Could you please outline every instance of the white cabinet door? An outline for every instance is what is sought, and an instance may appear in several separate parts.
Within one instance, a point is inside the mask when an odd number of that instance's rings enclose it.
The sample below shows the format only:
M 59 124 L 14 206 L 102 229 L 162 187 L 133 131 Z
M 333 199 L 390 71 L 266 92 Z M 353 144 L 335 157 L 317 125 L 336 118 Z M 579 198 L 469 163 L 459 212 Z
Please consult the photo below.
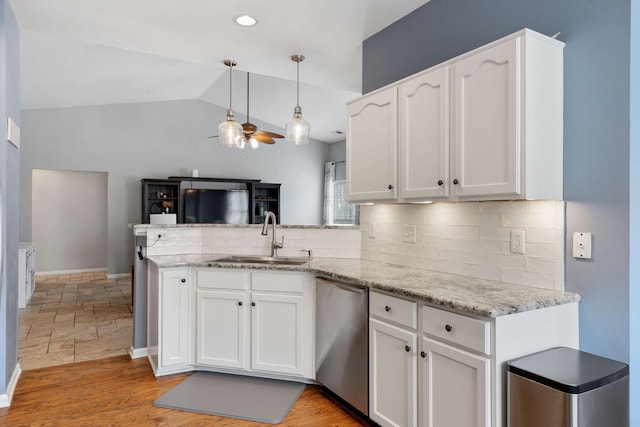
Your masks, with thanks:
M 454 195 L 461 197 L 476 196 L 504 195 L 508 194 L 519 195 L 521 191 L 521 85 L 520 38 L 515 38 L 454 63 L 455 100 L 454 104 L 455 114 L 454 141 L 455 160 L 452 181 Z
M 417 425 L 417 357 L 416 352 L 417 334 L 375 319 L 369 319 L 369 340 L 370 352 L 369 356 L 370 388 L 370 418 L 382 426 L 410 427 Z
M 159 310 L 158 314 L 159 324 L 158 332 L 159 338 L 159 370 L 189 364 L 191 339 L 191 289 L 188 275 L 189 269 L 183 269 L 162 271 L 159 293 Z
M 243 369 L 247 368 L 246 363 L 247 327 L 246 323 L 247 313 L 246 292 L 229 292 L 198 289 L 196 293 L 196 363 L 206 365 Z
M 399 155 L 400 199 L 427 199 L 449 197 L 449 177 L 449 123 L 449 66 L 444 66 L 417 76 L 401 84 L 399 90 L 399 120 L 400 132 Z
M 299 375 L 303 375 L 303 331 L 304 327 L 303 318 L 303 295 L 284 295 L 253 292 L 251 296 L 251 329 L 252 333 L 251 346 L 251 368 L 256 370 Z
M 362 98 L 352 103 L 347 106 L 347 134 L 346 143 L 347 151 L 346 155 L 348 200 L 355 201 L 394 200 L 397 196 L 397 89 L 393 87 Z
M 423 338 L 421 356 L 422 387 L 421 410 L 421 427 L 488 427 L 491 423 L 490 363 L 488 358 L 472 354 L 428 338 Z

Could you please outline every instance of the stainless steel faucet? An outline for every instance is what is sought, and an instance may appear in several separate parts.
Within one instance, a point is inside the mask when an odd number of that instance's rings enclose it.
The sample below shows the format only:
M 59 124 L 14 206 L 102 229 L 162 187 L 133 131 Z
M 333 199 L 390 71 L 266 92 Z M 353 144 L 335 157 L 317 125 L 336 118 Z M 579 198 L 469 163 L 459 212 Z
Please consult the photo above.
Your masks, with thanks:
M 271 250 L 270 257 L 277 257 L 277 250 L 283 248 L 284 242 L 284 234 L 282 237 L 282 241 L 277 243 L 276 236 L 276 215 L 272 211 L 268 211 L 265 213 L 265 217 L 262 230 L 261 235 L 268 235 L 267 229 L 268 227 L 269 221 L 271 218 L 272 228 L 272 235 Z

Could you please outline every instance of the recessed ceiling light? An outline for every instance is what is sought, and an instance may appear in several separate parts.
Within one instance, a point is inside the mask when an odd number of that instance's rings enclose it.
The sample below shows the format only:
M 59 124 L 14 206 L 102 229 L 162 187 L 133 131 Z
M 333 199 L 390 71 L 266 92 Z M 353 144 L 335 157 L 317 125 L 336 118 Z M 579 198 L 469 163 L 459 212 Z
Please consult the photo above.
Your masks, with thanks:
M 244 14 L 234 17 L 234 23 L 235 21 L 238 25 L 248 27 L 253 26 L 257 24 L 257 19 L 250 15 Z

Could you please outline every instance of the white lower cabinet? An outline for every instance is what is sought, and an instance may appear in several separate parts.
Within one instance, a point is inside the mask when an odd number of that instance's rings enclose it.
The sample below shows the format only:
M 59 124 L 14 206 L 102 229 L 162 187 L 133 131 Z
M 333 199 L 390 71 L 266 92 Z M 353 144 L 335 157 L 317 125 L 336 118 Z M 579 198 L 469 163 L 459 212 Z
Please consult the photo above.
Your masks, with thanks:
M 24 308 L 28 303 L 35 289 L 35 249 L 33 243 L 29 242 L 20 242 L 19 247 L 18 264 L 19 262 L 18 278 L 19 282 L 18 291 L 18 308 Z
M 195 270 L 197 290 L 196 295 L 196 362 L 199 366 L 215 368 L 229 368 L 289 375 L 313 377 L 312 358 L 313 311 L 304 309 L 312 306 L 313 301 L 309 300 L 313 294 L 313 275 L 307 284 L 307 275 L 303 273 L 281 272 L 260 272 L 244 270 L 203 269 Z
M 198 289 L 196 293 L 196 363 L 225 367 L 243 369 L 247 368 L 246 357 L 247 327 L 245 319 L 246 303 L 246 296 L 244 292 L 229 292 Z
M 389 426 L 408 427 L 417 425 L 417 363 L 416 352 L 417 336 L 416 332 L 372 318 L 369 323 L 370 345 L 370 418 L 382 426 Z
M 252 293 L 251 302 L 251 369 L 287 374 L 303 375 L 303 295 L 295 295 Z M 302 286 L 302 275 L 300 279 Z
M 418 306 L 418 302 L 371 290 L 369 308 L 370 418 L 381 426 L 460 427 L 506 427 L 506 361 L 556 346 L 578 347 L 578 303 L 565 304 L 491 318 L 477 318 L 425 305 Z
M 420 368 L 422 381 L 421 416 L 421 426 L 438 427 L 490 427 L 490 358 L 479 356 L 428 338 L 422 338 L 422 344 Z
M 148 292 L 148 356 L 154 371 L 157 375 L 161 375 L 191 370 L 193 365 L 191 358 L 191 353 L 192 342 L 191 338 L 192 328 L 192 291 L 188 268 L 164 269 L 160 270 L 150 265 L 148 275 L 151 280 Z

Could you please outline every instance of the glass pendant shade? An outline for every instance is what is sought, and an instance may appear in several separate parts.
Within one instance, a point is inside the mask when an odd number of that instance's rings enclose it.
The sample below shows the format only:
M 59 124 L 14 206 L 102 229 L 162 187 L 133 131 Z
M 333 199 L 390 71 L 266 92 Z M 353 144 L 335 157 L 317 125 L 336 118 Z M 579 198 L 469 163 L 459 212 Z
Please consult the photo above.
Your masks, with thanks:
M 242 127 L 238 122 L 234 120 L 233 116 L 233 112 L 229 110 L 227 115 L 227 119 L 219 125 L 218 130 L 219 140 L 221 145 L 228 147 L 239 147 L 239 139 L 243 137 L 243 131 Z
M 310 125 L 302 116 L 301 110 L 299 106 L 296 106 L 294 110 L 294 116 L 289 120 L 287 122 L 285 126 L 286 138 L 288 142 L 296 145 L 305 144 L 309 142 Z
M 244 137 L 242 126 L 234 120 L 234 116 L 231 104 L 232 102 L 232 68 L 238 64 L 233 60 L 225 60 L 224 64 L 229 67 L 229 108 L 227 111 L 227 119 L 219 125 L 218 129 L 219 141 L 221 145 L 228 147 L 240 147 L 240 139 Z
M 310 124 L 303 119 L 299 99 L 299 64 L 306 58 L 302 55 L 291 55 L 291 60 L 297 63 L 296 90 L 296 105 L 294 109 L 294 115 L 285 125 L 286 140 L 290 143 L 297 145 L 305 144 L 309 143 Z

